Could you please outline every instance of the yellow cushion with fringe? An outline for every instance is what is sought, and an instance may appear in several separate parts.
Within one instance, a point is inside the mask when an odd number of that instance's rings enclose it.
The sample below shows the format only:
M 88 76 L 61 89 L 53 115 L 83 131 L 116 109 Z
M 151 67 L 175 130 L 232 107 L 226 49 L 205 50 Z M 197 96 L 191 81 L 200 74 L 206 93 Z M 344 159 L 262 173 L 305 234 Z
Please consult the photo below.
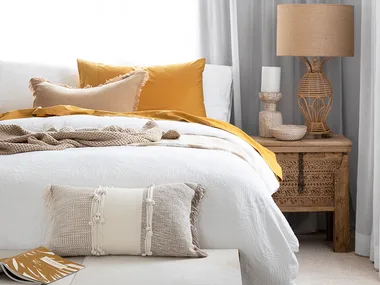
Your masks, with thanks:
M 224 130 L 237 136 L 244 140 L 260 154 L 276 176 L 280 181 L 282 178 L 282 170 L 276 159 L 276 155 L 265 147 L 258 143 L 243 131 L 235 126 L 223 121 L 221 121 L 214 119 L 196 116 L 184 112 L 167 110 L 141 111 L 125 113 L 120 113 L 86 109 L 79 108 L 79 107 L 64 105 L 45 108 L 39 108 L 19 110 L 11 111 L 6 113 L 0 114 L 0 121 L 5 120 L 24 118 L 28 118 L 36 116 L 41 117 L 55 116 L 78 115 L 111 116 L 134 117 L 169 120 L 196 123 Z
M 161 66 L 157 66 L 143 67 L 149 72 L 149 79 L 146 84 L 141 93 L 140 100 L 137 106 L 137 111 L 148 110 L 174 110 L 186 112 L 193 115 L 205 117 L 206 113 L 204 104 L 203 89 L 203 73 L 205 66 L 205 59 L 200 59 L 195 61 L 186 63 Z M 106 64 L 96 63 L 78 59 L 77 61 L 80 85 L 80 87 L 91 86 L 97 86 L 116 76 L 130 72 L 135 67 L 104 65 Z

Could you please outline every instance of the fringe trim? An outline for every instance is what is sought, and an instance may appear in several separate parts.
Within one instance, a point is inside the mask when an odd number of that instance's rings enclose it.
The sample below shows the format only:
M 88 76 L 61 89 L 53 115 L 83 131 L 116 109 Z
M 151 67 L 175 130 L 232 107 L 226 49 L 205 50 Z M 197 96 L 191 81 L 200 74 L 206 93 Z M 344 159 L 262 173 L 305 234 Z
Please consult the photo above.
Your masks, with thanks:
M 98 85 L 98 87 L 101 86 L 111 83 L 123 80 L 135 74 L 142 73 L 144 74 L 144 77 L 137 91 L 133 108 L 133 111 L 137 111 L 140 100 L 140 97 L 142 90 L 146 83 L 149 79 L 149 74 L 147 70 L 145 68 L 141 67 L 137 67 L 128 73 L 123 75 L 120 75 L 108 80 L 103 84 Z M 83 88 L 91 88 L 94 86 L 88 85 Z
M 35 96 L 34 92 L 35 92 L 39 84 L 42 84 L 40 83 L 47 81 L 43 78 L 39 77 L 34 77 L 29 80 L 29 87 L 30 91 L 34 94 L 32 95 Z
M 45 189 L 43 193 L 43 198 L 45 202 L 45 204 L 48 210 L 48 219 L 47 224 L 45 228 L 45 243 L 46 245 L 47 241 L 51 240 L 52 229 L 53 219 L 54 221 L 53 208 L 53 203 L 54 199 L 53 195 L 52 186 L 50 185 L 48 185 Z
M 136 68 L 129 72 L 129 73 L 117 76 L 108 80 L 104 83 L 97 86 L 95 87 L 100 87 L 105 85 L 123 80 L 130 77 L 135 74 L 142 73 L 144 73 L 144 77 L 141 83 L 140 84 L 140 88 L 138 94 L 138 98 L 140 94 L 142 87 L 144 87 L 149 78 L 149 73 L 144 68 L 140 67 L 136 67 Z M 90 85 L 86 85 L 83 89 L 89 88 L 93 88 L 94 87 Z
M 144 73 L 144 77 L 139 87 L 135 97 L 135 101 L 133 109 L 133 111 L 137 111 L 138 110 L 138 106 L 140 101 L 140 96 L 143 89 L 143 88 L 149 79 L 149 75 L 148 71 L 141 67 L 139 67 L 135 69 L 134 73 Z
M 52 186 L 50 185 L 48 185 L 45 189 L 43 193 L 43 198 L 47 207 L 49 211 L 49 218 L 52 218 L 52 211 L 53 201 L 53 197 Z
M 150 256 L 152 255 L 151 246 L 153 233 L 152 226 L 153 228 L 152 221 L 153 217 L 153 213 L 155 202 L 153 199 L 154 191 L 154 185 L 151 186 L 147 188 L 147 197 L 145 201 L 146 205 L 146 227 L 145 231 L 146 233 L 144 247 L 145 250 L 142 256 Z
M 144 74 L 144 78 L 140 84 L 135 101 L 134 107 L 134 111 L 137 110 L 137 106 L 139 102 L 140 92 L 141 94 L 142 89 L 145 85 L 149 78 L 149 74 L 147 70 L 141 67 L 137 67 L 137 68 L 126 74 L 117 76 L 113 78 L 108 80 L 103 84 L 101 84 L 95 87 L 100 87 L 111 83 L 120 81 L 125 79 L 135 74 L 142 73 Z M 41 77 L 34 77 L 29 80 L 29 88 L 33 94 L 34 97 L 36 95 L 34 94 L 37 90 L 37 89 L 40 84 L 45 82 L 59 86 L 72 89 L 83 89 L 94 88 L 94 86 L 88 85 L 82 88 L 70 86 L 66 84 L 57 84 L 45 79 Z
M 199 207 L 201 199 L 203 198 L 206 191 L 200 184 L 196 184 L 198 185 L 194 191 L 194 196 L 192 200 L 191 207 L 190 219 L 191 225 L 192 241 L 194 249 L 197 253 L 199 258 L 200 257 L 206 257 L 209 255 L 208 254 L 201 250 L 199 244 L 199 238 L 197 228 L 197 220 L 199 212 Z
M 37 90 L 39 85 L 44 82 L 49 83 L 54 85 L 63 87 L 71 89 L 79 89 L 81 88 L 76 88 L 68 85 L 66 84 L 56 84 L 52 82 L 41 77 L 34 77 L 29 80 L 29 88 L 33 94 L 32 94 L 35 98 L 35 94 L 34 94 Z

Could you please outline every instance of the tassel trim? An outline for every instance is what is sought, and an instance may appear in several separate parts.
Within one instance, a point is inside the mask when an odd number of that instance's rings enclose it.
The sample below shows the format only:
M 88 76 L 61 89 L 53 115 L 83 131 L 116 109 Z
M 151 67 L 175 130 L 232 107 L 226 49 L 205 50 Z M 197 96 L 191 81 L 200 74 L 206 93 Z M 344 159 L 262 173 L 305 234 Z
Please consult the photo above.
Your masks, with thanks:
M 205 190 L 199 183 L 194 191 L 194 196 L 192 200 L 191 207 L 190 220 L 191 226 L 192 242 L 194 251 L 197 252 L 198 256 L 201 257 L 206 257 L 209 255 L 200 249 L 198 232 L 197 229 L 197 220 L 199 213 L 199 207 L 201 199 L 203 198 L 205 193 Z
M 91 254 L 99 256 L 108 254 L 102 249 L 103 243 L 103 224 L 105 223 L 104 214 L 104 210 L 105 196 L 107 192 L 107 188 L 99 186 L 99 187 L 95 189 L 93 193 L 91 193 L 92 200 L 91 209 L 91 215 L 89 223 L 91 227 L 92 239 L 92 245 Z
M 153 210 L 153 206 L 155 205 L 155 201 L 153 200 L 154 184 L 147 189 L 147 197 L 145 201 L 146 203 L 146 227 L 145 231 L 146 235 L 145 242 L 145 252 L 141 255 L 144 256 L 151 256 L 152 254 L 151 248 L 152 244 L 152 240 L 153 232 L 152 228 Z

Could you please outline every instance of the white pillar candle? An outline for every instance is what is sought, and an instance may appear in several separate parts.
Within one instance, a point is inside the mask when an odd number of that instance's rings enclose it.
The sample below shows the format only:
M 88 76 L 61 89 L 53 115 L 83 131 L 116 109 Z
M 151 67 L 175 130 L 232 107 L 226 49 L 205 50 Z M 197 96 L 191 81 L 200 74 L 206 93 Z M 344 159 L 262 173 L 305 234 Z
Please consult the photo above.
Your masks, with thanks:
M 281 67 L 262 66 L 261 90 L 261 92 L 280 92 L 281 72 Z

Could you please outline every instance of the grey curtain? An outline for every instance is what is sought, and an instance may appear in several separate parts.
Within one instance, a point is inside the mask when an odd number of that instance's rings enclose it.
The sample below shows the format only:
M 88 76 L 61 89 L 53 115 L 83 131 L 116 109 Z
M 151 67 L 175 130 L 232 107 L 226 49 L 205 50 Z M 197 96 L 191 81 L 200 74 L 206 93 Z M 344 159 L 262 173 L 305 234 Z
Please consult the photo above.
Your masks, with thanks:
M 355 252 L 360 255 L 369 256 L 370 260 L 374 262 L 374 267 L 379 271 L 380 263 L 380 169 L 380 99 L 379 95 L 380 87 L 380 23 L 379 19 L 380 15 L 380 8 L 378 0 L 362 0 L 362 30 L 361 71 L 360 104 L 360 123 L 359 134 L 358 187 L 356 221 L 357 221 L 355 241 Z
M 283 115 L 284 124 L 303 124 L 303 119 L 298 106 L 296 94 L 299 81 L 305 71 L 304 64 L 294 57 L 276 57 L 276 10 L 277 4 L 302 3 L 350 4 L 355 6 L 355 57 L 349 58 L 334 58 L 325 65 L 325 72 L 332 82 L 334 91 L 334 103 L 328 118 L 328 124 L 335 133 L 347 136 L 353 143 L 353 148 L 350 157 L 350 189 L 353 208 L 356 204 L 357 147 L 358 137 L 360 74 L 360 42 L 361 0 L 335 0 L 329 1 L 293 0 L 200 0 L 201 23 L 202 33 L 202 55 L 206 57 L 209 63 L 233 65 L 231 49 L 237 46 L 239 53 L 239 66 L 240 74 L 242 126 L 243 130 L 249 134 L 258 135 L 258 114 L 261 108 L 258 96 L 261 84 L 261 67 L 265 65 L 282 67 L 281 89 L 283 96 L 278 106 Z M 297 224 L 304 224 L 302 231 L 311 231 L 316 228 L 317 220 L 315 216 L 313 222 L 309 219 L 300 219 L 301 215 L 297 214 Z M 236 5 L 237 31 L 231 28 L 231 5 Z M 238 33 L 238 39 L 236 42 L 231 35 L 234 31 Z

